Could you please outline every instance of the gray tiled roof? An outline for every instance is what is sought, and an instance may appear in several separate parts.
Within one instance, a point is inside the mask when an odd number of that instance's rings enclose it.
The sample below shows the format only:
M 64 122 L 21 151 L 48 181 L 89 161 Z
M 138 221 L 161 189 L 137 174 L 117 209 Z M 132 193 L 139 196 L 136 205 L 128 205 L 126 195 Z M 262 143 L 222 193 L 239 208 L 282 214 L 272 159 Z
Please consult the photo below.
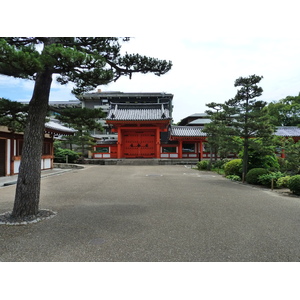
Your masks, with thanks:
M 166 120 L 171 119 L 169 109 L 165 108 L 164 104 L 125 104 L 113 104 L 111 108 L 108 113 L 106 120 L 114 120 L 138 121 L 159 120 Z
M 204 119 L 200 118 L 195 120 L 194 120 L 188 123 L 187 125 L 198 125 L 207 124 L 211 123 L 211 119 Z
M 77 130 L 70 128 L 69 128 L 58 123 L 53 121 L 48 121 L 50 122 L 45 123 L 45 131 L 48 132 L 53 132 L 65 134 L 74 134 Z
M 139 99 L 143 98 L 147 99 L 152 98 L 160 98 L 160 99 L 164 98 L 168 98 L 172 99 L 173 98 L 173 94 L 162 92 L 145 92 L 137 93 L 139 92 L 133 93 L 135 92 L 131 93 L 116 91 L 97 91 L 99 92 L 86 93 L 79 96 L 78 97 L 80 100 L 87 99 L 127 99 L 131 98 L 132 99 L 134 98 Z
M 291 126 L 280 126 L 282 127 L 277 127 L 276 132 L 275 130 L 275 135 L 278 136 L 282 136 L 286 137 L 290 136 L 299 137 L 300 135 L 300 129 L 299 127 Z
M 171 126 L 171 136 L 188 137 L 205 137 L 206 135 L 207 134 L 202 131 L 203 127 L 197 126 Z

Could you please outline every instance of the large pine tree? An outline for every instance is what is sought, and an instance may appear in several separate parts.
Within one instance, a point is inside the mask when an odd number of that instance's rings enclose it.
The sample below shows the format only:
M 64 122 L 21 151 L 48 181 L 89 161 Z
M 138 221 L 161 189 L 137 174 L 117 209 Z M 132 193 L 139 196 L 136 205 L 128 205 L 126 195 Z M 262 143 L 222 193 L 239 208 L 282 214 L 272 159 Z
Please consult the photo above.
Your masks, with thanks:
M 17 219 L 37 215 L 39 210 L 40 188 L 40 179 L 41 173 L 40 162 L 42 151 L 45 118 L 47 113 L 50 91 L 53 75 L 57 75 L 57 81 L 62 84 L 75 83 L 74 94 L 79 94 L 92 90 L 100 85 L 108 84 L 124 75 L 131 77 L 133 73 L 153 73 L 158 76 L 166 73 L 171 69 L 172 63 L 168 61 L 151 58 L 135 54 L 120 55 L 121 40 L 117 38 L 61 37 L 17 37 L 13 38 L 0 38 L 0 74 L 19 78 L 35 80 L 35 84 L 32 97 L 29 104 L 28 118 L 24 136 L 24 142 L 13 210 L 11 216 Z M 130 41 L 127 37 L 124 41 Z
M 259 84 L 263 76 L 252 75 L 247 77 L 241 77 L 235 80 L 234 86 L 239 88 L 235 97 L 225 102 L 225 106 L 231 109 L 234 118 L 232 118 L 231 126 L 236 130 L 236 135 L 241 137 L 243 140 L 243 178 L 247 174 L 248 166 L 248 156 L 250 139 L 254 137 L 263 137 L 268 138 L 274 132 L 273 128 L 270 124 L 270 119 L 266 107 L 267 103 L 265 101 L 257 100 L 256 98 L 262 96 L 263 89 L 257 85 Z

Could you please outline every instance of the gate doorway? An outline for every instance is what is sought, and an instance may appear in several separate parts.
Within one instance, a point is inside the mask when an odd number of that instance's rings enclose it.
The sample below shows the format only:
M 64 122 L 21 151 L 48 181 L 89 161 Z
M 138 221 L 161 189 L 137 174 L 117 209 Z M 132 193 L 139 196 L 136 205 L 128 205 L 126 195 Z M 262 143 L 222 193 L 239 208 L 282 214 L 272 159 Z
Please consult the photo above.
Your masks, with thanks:
M 156 130 L 129 130 L 123 132 L 122 136 L 123 152 L 123 158 L 155 158 L 155 152 Z
M 5 152 L 6 146 L 6 140 L 4 139 L 0 139 L 0 176 L 6 176 L 6 170 L 5 166 L 6 158 L 6 150 Z

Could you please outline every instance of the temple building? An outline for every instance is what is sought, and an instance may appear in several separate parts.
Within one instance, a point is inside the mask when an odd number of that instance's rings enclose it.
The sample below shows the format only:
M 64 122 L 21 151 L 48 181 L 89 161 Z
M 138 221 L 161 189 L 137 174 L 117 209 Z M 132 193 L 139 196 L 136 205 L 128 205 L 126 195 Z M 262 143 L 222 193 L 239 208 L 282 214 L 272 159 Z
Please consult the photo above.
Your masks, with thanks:
M 10 132 L 6 126 L 0 126 L 0 176 L 8 176 L 18 174 L 21 160 L 21 155 L 23 144 L 23 133 L 14 133 Z M 52 169 L 53 167 L 54 152 L 53 145 L 54 137 L 58 135 L 73 135 L 76 131 L 76 130 L 68 128 L 57 123 L 53 121 L 50 121 L 45 124 L 44 133 L 44 140 L 41 161 L 41 169 L 43 170 Z
M 166 93 L 133 93 L 111 92 L 102 92 L 100 89 L 98 92 L 84 94 L 79 98 L 83 107 L 92 108 L 101 108 L 106 114 L 106 118 L 100 121 L 104 128 L 104 133 L 95 133 L 93 136 L 98 140 L 92 156 L 96 159 L 150 158 L 163 159 L 180 159 L 184 158 L 199 159 L 207 157 L 207 153 L 204 152 L 204 148 L 205 134 L 202 132 L 203 126 L 195 126 L 191 127 L 183 126 L 176 126 L 172 125 L 172 115 L 173 107 L 172 103 L 173 95 Z
M 92 158 L 97 159 L 115 159 L 138 158 L 171 159 L 207 159 L 211 156 L 209 149 L 206 149 L 206 135 L 203 131 L 204 125 L 210 123 L 208 115 L 204 113 L 196 113 L 181 120 L 178 125 L 172 125 L 172 118 L 173 104 L 172 106 L 173 95 L 166 93 L 138 93 L 104 92 L 98 89 L 98 92 L 84 94 L 78 98 L 82 103 L 82 107 L 95 108 L 101 108 L 106 114 L 106 118 L 100 121 L 104 128 L 104 132 L 100 133 L 93 133 L 97 143 L 92 154 Z M 300 128 L 294 127 L 278 127 L 274 134 L 280 136 L 292 136 L 296 142 L 300 139 Z M 229 157 L 235 157 L 234 153 Z

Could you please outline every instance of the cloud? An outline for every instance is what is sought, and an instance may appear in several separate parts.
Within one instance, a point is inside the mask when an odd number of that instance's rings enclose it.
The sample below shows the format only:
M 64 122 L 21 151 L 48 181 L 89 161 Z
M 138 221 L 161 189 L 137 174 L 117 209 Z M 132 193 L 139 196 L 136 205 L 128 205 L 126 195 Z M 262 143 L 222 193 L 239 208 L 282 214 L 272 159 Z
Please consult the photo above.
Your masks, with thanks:
M 231 37 L 202 39 L 189 37 L 177 38 L 170 37 L 166 38 L 150 39 L 146 37 L 137 37 L 123 50 L 144 54 L 173 61 L 173 68 L 168 74 L 158 77 L 150 74 L 144 75 L 134 75 L 132 80 L 123 77 L 115 83 L 102 87 L 103 90 L 117 90 L 125 92 L 168 92 L 174 94 L 174 118 L 176 122 L 190 114 L 197 112 L 202 112 L 207 109 L 206 104 L 213 101 L 218 102 L 223 102 L 235 96 L 236 92 L 234 85 L 235 79 L 242 76 L 246 77 L 253 74 L 265 76 L 261 82 L 264 92 L 261 99 L 267 101 L 278 100 L 290 94 L 298 94 L 300 75 L 300 60 L 298 56 L 300 49 L 300 40 L 293 38 L 269 37 L 265 38 L 257 37 L 246 37 L 239 39 Z

